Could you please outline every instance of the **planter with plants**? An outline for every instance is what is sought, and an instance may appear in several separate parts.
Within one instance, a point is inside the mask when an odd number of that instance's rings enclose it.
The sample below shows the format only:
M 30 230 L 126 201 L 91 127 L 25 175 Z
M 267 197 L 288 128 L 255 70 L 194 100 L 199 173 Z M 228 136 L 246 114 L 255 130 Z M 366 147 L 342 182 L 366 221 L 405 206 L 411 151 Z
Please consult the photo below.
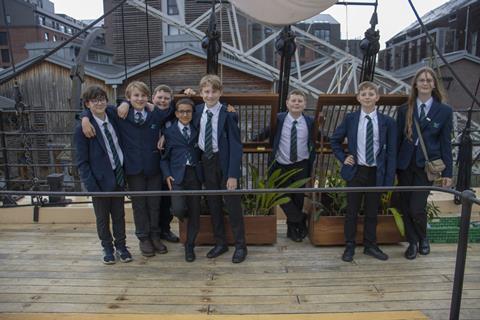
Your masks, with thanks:
M 309 237 L 312 244 L 317 245 L 344 245 L 344 216 L 346 212 L 347 204 L 347 193 L 322 193 L 318 199 L 314 199 L 310 216 L 309 231 Z M 382 194 L 380 211 L 378 216 L 377 231 L 377 242 L 381 244 L 396 243 L 404 241 L 404 228 L 402 219 L 398 210 L 392 206 L 392 192 Z M 326 175 L 325 184 L 325 188 L 331 188 L 346 187 L 345 181 L 341 178 L 338 163 L 335 168 Z M 359 214 L 358 218 L 356 240 L 357 244 L 363 243 L 363 215 Z
M 272 244 L 276 243 L 277 233 L 277 220 L 273 210 L 277 206 L 286 203 L 290 200 L 283 191 L 274 193 L 267 193 L 247 194 L 242 196 L 242 203 L 244 214 L 245 233 L 247 245 L 251 245 Z M 250 175 L 253 189 L 277 189 L 302 169 L 296 169 L 281 173 L 280 169 L 275 170 L 265 176 L 261 176 L 258 169 L 254 165 L 249 165 Z M 202 214 L 200 218 L 200 229 L 196 241 L 196 245 L 206 245 L 215 244 L 211 222 L 210 215 Z M 225 212 L 224 220 L 227 239 L 229 244 L 234 244 L 233 237 L 228 217 L 228 212 Z M 186 221 L 180 223 L 180 239 L 183 244 L 185 242 L 187 226 Z M 310 179 L 301 179 L 287 186 L 289 188 L 298 188 L 304 185 Z

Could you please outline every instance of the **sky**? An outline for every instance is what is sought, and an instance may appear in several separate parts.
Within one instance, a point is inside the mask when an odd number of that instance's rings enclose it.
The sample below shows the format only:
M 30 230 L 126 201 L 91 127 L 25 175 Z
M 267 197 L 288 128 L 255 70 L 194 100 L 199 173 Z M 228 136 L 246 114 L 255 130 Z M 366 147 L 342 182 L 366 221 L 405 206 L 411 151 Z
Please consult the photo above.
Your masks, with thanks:
M 380 30 L 380 37 L 381 47 L 385 48 L 385 42 L 416 20 L 415 16 L 407 0 L 378 0 L 378 24 L 377 29 Z M 369 23 L 373 10 L 373 6 L 351 6 L 336 5 L 323 12 L 332 15 L 341 25 L 342 38 L 357 39 L 363 38 L 365 30 L 370 27 Z M 99 17 L 103 14 L 103 0 L 83 0 L 79 1 L 71 0 L 51 0 L 55 5 L 55 9 L 56 13 L 64 13 L 78 20 L 91 19 L 95 19 Z M 420 16 L 448 1 L 446 0 L 411 0 Z M 373 2 L 373 0 L 354 0 L 356 1 Z M 348 0 L 350 3 L 355 1 Z

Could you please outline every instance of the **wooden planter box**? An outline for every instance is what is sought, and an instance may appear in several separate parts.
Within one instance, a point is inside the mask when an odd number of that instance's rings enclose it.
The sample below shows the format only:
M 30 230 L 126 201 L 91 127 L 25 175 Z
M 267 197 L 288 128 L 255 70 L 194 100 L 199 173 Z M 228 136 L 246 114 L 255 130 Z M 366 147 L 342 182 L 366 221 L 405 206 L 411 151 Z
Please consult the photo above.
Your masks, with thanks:
M 275 215 L 269 215 L 267 216 L 244 216 L 246 243 L 248 245 L 252 245 L 275 244 L 277 236 L 277 221 Z M 213 236 L 211 220 L 209 215 L 200 215 L 200 229 L 196 241 L 196 245 L 214 245 L 215 243 Z M 225 227 L 228 244 L 233 245 L 234 243 L 232 231 L 230 225 L 228 216 L 224 216 Z M 179 223 L 180 242 L 185 243 L 187 231 L 187 223 L 186 220 Z
M 326 246 L 331 245 L 345 245 L 344 232 L 344 216 L 322 216 L 316 221 L 313 220 L 313 215 L 310 215 L 309 236 L 311 243 L 314 245 Z M 404 237 L 401 236 L 396 226 L 393 216 L 387 215 L 378 215 L 377 234 L 377 243 L 382 244 L 391 244 L 405 241 Z M 363 231 L 364 225 L 363 220 L 363 216 L 359 216 L 357 224 L 356 243 L 361 245 L 363 242 Z

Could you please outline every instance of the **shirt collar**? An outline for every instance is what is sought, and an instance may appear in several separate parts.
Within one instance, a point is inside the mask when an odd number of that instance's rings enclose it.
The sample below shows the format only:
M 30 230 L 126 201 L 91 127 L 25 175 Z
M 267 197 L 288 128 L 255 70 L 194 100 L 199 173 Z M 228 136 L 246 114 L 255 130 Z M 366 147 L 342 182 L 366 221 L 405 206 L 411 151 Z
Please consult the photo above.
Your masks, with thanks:
M 375 120 L 377 117 L 377 110 L 375 107 L 374 111 L 373 111 L 369 114 L 365 113 L 362 109 L 361 111 L 361 115 L 360 115 L 362 119 L 366 117 L 367 115 L 372 119 L 370 120 Z
M 290 113 L 289 111 L 287 114 L 287 118 L 288 118 L 290 122 L 292 122 L 296 120 L 297 122 L 297 123 L 301 121 L 303 118 L 303 113 L 299 118 L 295 119 Z
M 416 99 L 417 107 L 419 108 L 421 104 L 425 104 L 426 109 L 428 109 L 432 106 L 433 102 L 433 97 L 430 97 L 426 102 L 422 102 L 419 98 Z
M 219 112 L 220 109 L 222 105 L 220 102 L 217 102 L 217 103 L 214 107 L 208 108 L 206 104 L 205 103 L 203 113 L 206 113 L 207 111 L 207 110 L 213 113 L 214 115 Z
M 104 123 L 109 123 L 109 120 L 107 115 L 105 115 L 105 120 L 103 120 L 99 118 L 92 113 L 93 118 L 94 118 L 97 123 L 97 125 L 101 128 L 102 128 Z
M 189 124 L 185 125 L 183 125 L 179 120 L 177 123 L 178 125 L 178 129 L 179 127 L 180 131 L 183 131 L 183 128 L 186 127 L 189 129 Z

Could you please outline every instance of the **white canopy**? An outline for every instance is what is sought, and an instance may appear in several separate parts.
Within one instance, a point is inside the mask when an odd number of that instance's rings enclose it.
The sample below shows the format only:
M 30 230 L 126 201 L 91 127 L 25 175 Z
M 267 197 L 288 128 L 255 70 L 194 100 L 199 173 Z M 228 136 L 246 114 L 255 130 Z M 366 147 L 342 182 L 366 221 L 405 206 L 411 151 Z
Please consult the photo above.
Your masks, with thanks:
M 336 0 L 230 0 L 235 7 L 256 20 L 269 24 L 278 25 L 289 25 L 309 18 L 314 16 L 330 7 L 336 3 Z

